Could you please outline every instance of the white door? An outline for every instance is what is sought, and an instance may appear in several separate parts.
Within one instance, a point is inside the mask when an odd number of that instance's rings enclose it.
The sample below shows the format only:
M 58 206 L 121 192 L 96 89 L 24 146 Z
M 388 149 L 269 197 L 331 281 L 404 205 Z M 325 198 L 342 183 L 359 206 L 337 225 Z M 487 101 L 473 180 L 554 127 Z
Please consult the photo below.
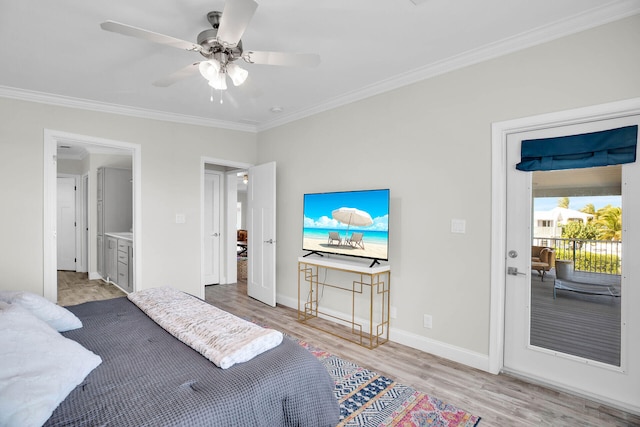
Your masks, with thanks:
M 221 174 L 216 172 L 209 171 L 205 171 L 204 196 L 204 248 L 203 285 L 216 284 L 220 282 L 220 274 L 221 222 Z
M 247 194 L 248 266 L 248 276 L 247 283 L 248 295 L 271 306 L 275 307 L 276 303 L 276 200 L 276 162 L 269 163 L 249 168 L 249 181 Z
M 635 118 L 611 119 L 573 125 L 560 126 L 512 134 L 507 137 L 506 187 L 507 191 L 506 228 L 506 267 L 513 270 L 506 275 L 504 339 L 504 370 L 531 378 L 598 399 L 619 404 L 638 411 L 640 399 L 640 347 L 637 338 L 640 326 L 639 310 L 628 310 L 640 303 L 640 288 L 631 285 L 630 276 L 639 270 L 633 264 L 640 251 L 640 234 L 631 227 L 640 223 L 640 208 L 637 196 L 640 192 L 640 163 L 622 165 L 622 196 L 624 224 L 623 241 L 621 320 L 621 352 L 620 367 L 532 345 L 530 340 L 531 298 L 532 188 L 532 173 L 517 171 L 514 166 L 520 161 L 520 144 L 523 139 L 534 139 L 585 133 L 629 125 L 640 122 L 637 116 Z M 549 293 L 549 304 L 553 304 L 553 294 Z
M 76 271 L 76 222 L 75 213 L 76 211 L 75 178 L 71 177 L 57 177 L 57 270 L 65 270 Z

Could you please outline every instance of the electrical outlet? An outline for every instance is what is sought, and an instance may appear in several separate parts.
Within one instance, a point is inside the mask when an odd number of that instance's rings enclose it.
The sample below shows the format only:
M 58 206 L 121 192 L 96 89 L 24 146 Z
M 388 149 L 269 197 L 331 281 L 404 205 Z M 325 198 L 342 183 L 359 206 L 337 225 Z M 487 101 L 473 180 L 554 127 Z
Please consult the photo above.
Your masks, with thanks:
M 176 214 L 175 219 L 176 224 L 179 224 L 186 223 L 186 218 L 185 214 Z
M 396 307 L 392 306 L 390 308 L 390 316 L 392 319 L 396 319 L 397 317 L 397 311 Z
M 432 316 L 427 314 L 424 314 L 423 323 L 424 328 L 432 329 Z

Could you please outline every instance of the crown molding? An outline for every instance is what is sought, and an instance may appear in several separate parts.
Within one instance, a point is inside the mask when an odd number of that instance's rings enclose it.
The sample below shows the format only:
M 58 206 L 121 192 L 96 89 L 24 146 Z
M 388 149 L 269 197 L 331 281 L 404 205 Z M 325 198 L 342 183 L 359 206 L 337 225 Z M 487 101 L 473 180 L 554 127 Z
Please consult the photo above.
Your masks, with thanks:
M 631 16 L 640 13 L 640 3 L 636 0 L 623 0 L 609 3 L 564 20 L 555 22 L 479 48 L 467 51 L 440 61 L 393 77 L 343 95 L 318 105 L 286 115 L 281 116 L 276 119 L 261 124 L 256 128 L 259 132 L 339 107 L 434 77 L 459 69 L 502 56 L 532 47 Z
M 256 126 L 191 116 L 132 107 L 58 95 L 20 89 L 4 86 L 0 86 L 0 97 L 66 107 L 120 115 L 185 124 L 218 128 L 256 133 Z
M 636 0 L 623 0 L 610 2 L 581 14 L 534 29 L 509 38 L 462 53 L 350 92 L 314 106 L 281 116 L 275 119 L 256 124 L 232 122 L 131 107 L 33 91 L 0 86 L 0 97 L 16 99 L 53 105 L 170 122 L 255 133 L 273 128 L 393 90 L 462 68 L 541 44 L 640 13 L 640 3 Z

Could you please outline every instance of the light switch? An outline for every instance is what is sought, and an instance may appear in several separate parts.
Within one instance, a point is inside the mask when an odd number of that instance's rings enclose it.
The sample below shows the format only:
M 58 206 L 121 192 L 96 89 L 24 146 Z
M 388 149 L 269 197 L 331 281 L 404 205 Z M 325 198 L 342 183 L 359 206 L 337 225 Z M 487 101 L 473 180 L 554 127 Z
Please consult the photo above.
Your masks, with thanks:
M 466 221 L 463 219 L 452 219 L 451 222 L 451 232 L 453 233 L 457 233 L 464 234 L 466 231 Z
M 175 222 L 178 224 L 182 224 L 186 222 L 186 218 L 185 214 L 176 214 L 175 218 Z

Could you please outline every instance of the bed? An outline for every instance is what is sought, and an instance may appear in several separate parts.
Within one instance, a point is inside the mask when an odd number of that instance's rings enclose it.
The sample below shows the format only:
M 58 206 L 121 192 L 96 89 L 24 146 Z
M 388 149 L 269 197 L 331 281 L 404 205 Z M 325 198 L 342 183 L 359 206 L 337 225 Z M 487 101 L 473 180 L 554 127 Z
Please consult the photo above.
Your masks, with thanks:
M 86 303 L 66 308 L 82 321 L 83 327 L 62 333 L 65 337 L 70 338 L 101 357 L 103 361 L 66 398 L 55 410 L 45 426 L 95 426 L 99 425 L 132 426 L 335 426 L 339 418 L 339 406 L 334 394 L 334 385 L 326 370 L 313 355 L 292 340 L 285 337 L 280 345 L 245 362 L 222 369 L 160 327 L 127 298 L 123 298 Z

